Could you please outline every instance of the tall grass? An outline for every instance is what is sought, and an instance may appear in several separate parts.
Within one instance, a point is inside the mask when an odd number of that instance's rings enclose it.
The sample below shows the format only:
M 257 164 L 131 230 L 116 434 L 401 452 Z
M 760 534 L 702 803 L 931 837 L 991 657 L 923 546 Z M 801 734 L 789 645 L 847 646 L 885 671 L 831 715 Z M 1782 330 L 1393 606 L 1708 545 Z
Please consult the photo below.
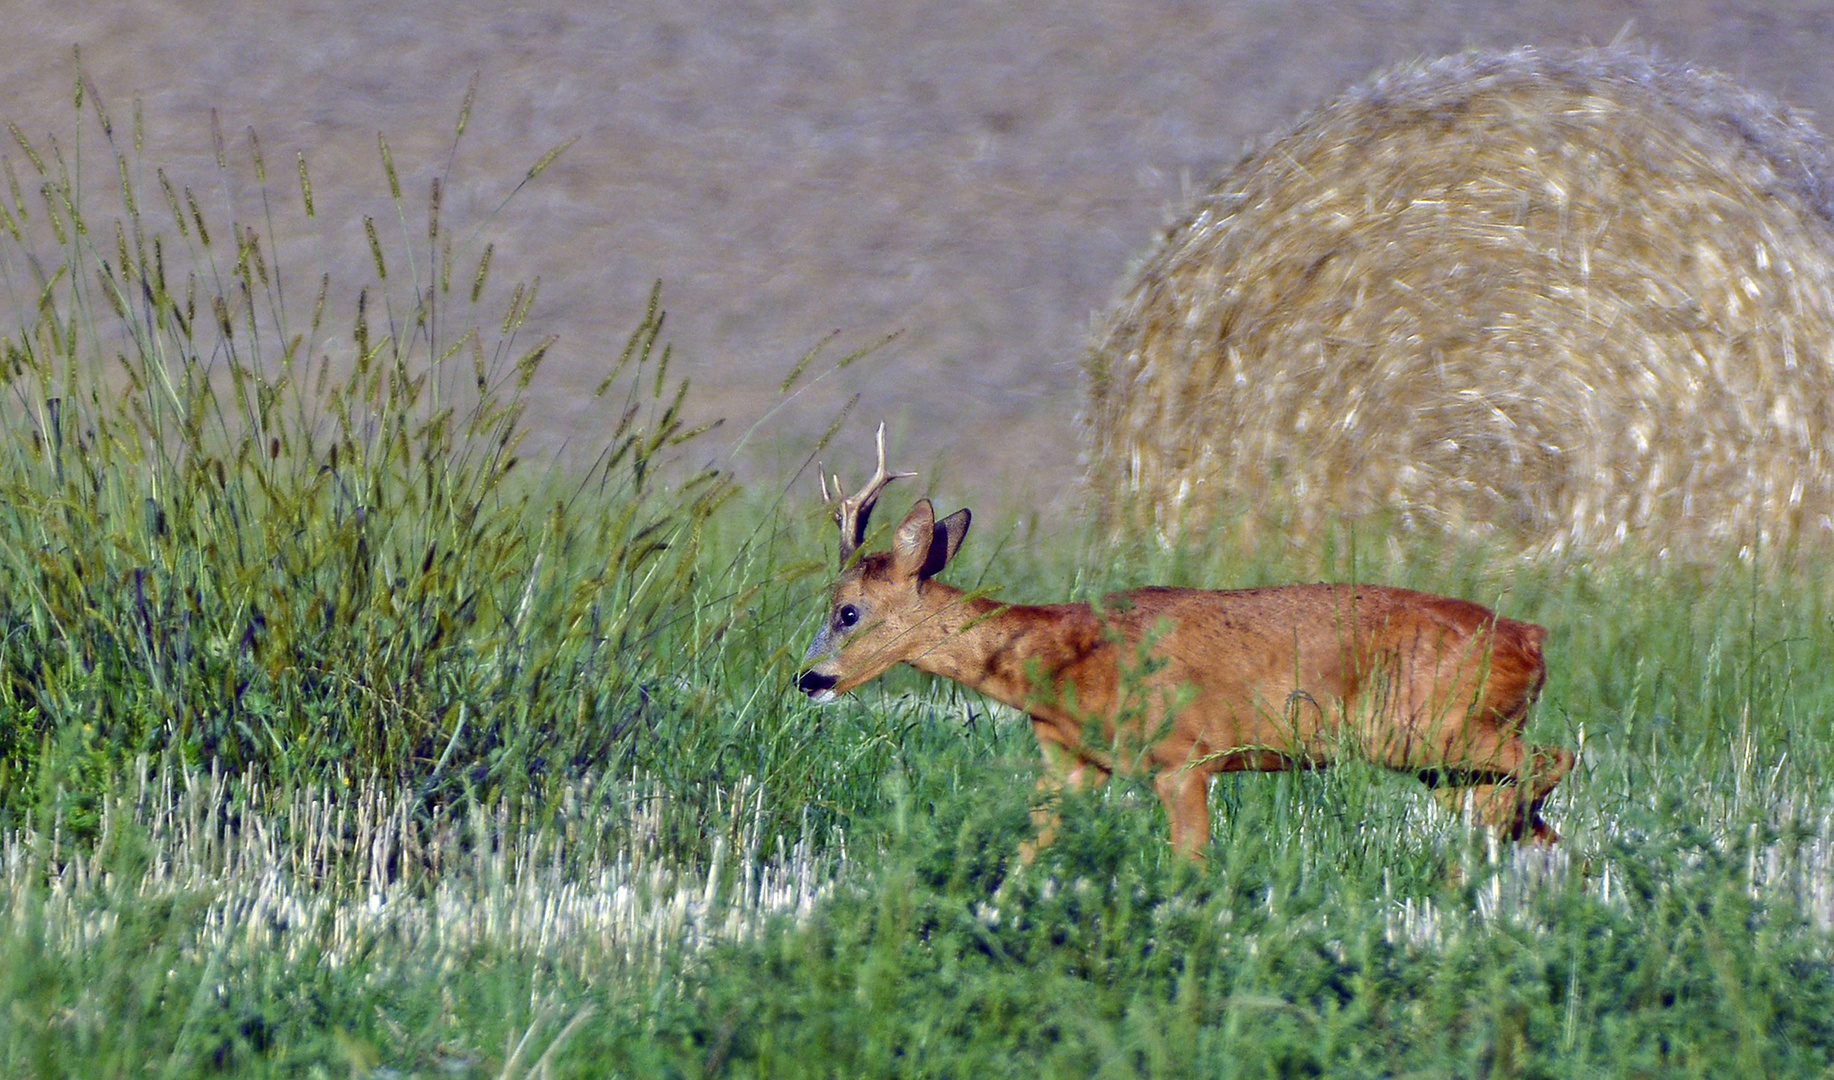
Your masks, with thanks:
M 689 609 L 700 531 L 730 490 L 717 472 L 668 469 L 678 446 L 696 436 L 680 418 L 685 381 L 671 380 L 657 295 L 596 387 L 616 416 L 591 467 L 573 475 L 522 460 L 522 395 L 557 343 L 528 332 L 539 283 L 500 284 L 490 273 L 494 247 L 441 215 L 442 172 L 422 203 L 405 193 L 384 139 L 378 169 L 399 223 L 364 221 L 369 262 L 296 273 L 281 266 L 320 222 L 307 157 L 270 171 L 258 139 L 214 148 L 221 191 L 252 174 L 261 216 L 243 221 L 139 156 L 140 133 L 115 122 L 79 74 L 73 135 L 35 141 L 13 126 L 0 272 L 18 328 L 0 344 L 7 400 L 0 426 L 0 812 L 14 816 L 46 785 L 93 789 L 104 768 L 153 751 L 237 775 L 252 767 L 279 782 L 325 775 L 516 791 L 548 771 L 572 772 L 629 757 L 657 700 L 677 693 L 659 659 Z M 468 95 L 452 137 L 462 140 L 471 105 Z

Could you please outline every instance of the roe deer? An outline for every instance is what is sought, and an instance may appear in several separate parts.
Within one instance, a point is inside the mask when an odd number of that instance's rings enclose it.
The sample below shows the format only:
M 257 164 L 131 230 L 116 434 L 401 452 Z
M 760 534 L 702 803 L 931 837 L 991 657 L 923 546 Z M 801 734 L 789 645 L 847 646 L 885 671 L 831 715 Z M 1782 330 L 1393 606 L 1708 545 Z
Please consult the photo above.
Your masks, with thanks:
M 1225 591 L 1148 587 L 1112 596 L 1103 604 L 1010 605 L 970 595 L 934 579 L 956 555 L 971 521 L 966 508 L 938 521 L 929 500 L 918 500 L 895 531 L 891 551 L 854 558 L 880 491 L 900 475 L 886 472 L 881 424 L 878 468 L 866 488 L 836 504 L 841 570 L 827 619 L 809 649 L 797 687 L 818 703 L 829 702 L 902 662 L 955 681 L 1028 714 L 1046 759 L 1045 804 L 1034 811 L 1041 846 L 1050 842 L 1054 818 L 1049 798 L 1064 786 L 1090 789 L 1117 771 L 1148 774 L 1169 815 L 1173 848 L 1197 860 L 1209 841 L 1208 781 L 1219 772 L 1324 767 L 1346 751 L 1418 776 L 1450 810 L 1470 805 L 1478 820 L 1509 838 L 1554 843 L 1558 835 L 1540 816 L 1541 805 L 1575 760 L 1565 748 L 1528 746 L 1520 737 L 1525 715 L 1544 682 L 1543 627 L 1507 619 L 1468 601 L 1379 586 L 1318 584 Z

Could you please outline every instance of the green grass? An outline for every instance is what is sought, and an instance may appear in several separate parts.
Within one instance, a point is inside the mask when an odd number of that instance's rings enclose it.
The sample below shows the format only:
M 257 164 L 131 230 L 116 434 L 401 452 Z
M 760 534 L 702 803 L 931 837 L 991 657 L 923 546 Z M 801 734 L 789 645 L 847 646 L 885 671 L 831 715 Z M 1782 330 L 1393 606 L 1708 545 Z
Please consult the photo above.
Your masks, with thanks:
M 42 147 L 15 135 L 0 270 L 13 310 L 0 431 L 0 1075 L 369 1077 L 1020 1075 L 1105 1076 L 1831 1076 L 1834 1063 L 1834 635 L 1828 578 L 1511 562 L 1345 535 L 1317 550 L 1173 552 L 1103 548 L 1081 521 L 979 522 L 950 578 L 1018 600 L 1084 598 L 1146 582 L 1219 586 L 1322 578 L 1380 580 L 1470 597 L 1551 627 L 1550 679 L 1532 730 L 1582 754 L 1548 811 L 1568 841 L 1556 853 L 1500 848 L 1438 812 L 1417 783 L 1367 767 L 1219 781 L 1209 865 L 1198 871 L 1171 857 L 1159 802 L 1137 782 L 1067 801 L 1059 842 L 1022 867 L 1037 752 L 1022 722 L 974 695 L 902 670 L 829 709 L 809 707 L 791 681 L 823 606 L 833 532 L 813 500 L 743 491 L 684 464 L 679 384 L 668 376 L 660 309 L 645 311 L 603 390 L 624 418 L 589 469 L 518 463 L 519 394 L 545 353 L 525 287 L 493 281 L 460 232 L 390 184 L 399 222 L 379 225 L 369 266 L 279 270 L 315 228 L 305 164 L 272 171 L 227 153 L 222 168 L 264 174 L 261 222 L 216 221 L 208 197 L 168 187 L 88 94 L 73 138 Z
M 307 160 L 271 176 L 251 138 L 246 163 L 217 153 L 225 191 L 250 171 L 260 186 L 260 221 L 212 218 L 212 197 L 174 184 L 98 106 L 73 139 L 39 148 L 14 128 L 13 186 L 0 269 L 19 329 L 0 345 L 8 406 L 0 415 L 0 698 L 0 821 L 19 814 L 29 792 L 93 788 L 97 770 L 152 751 L 237 774 L 251 765 L 280 782 L 331 772 L 509 792 L 640 742 L 626 733 L 656 698 L 674 694 L 658 650 L 676 647 L 703 526 L 731 490 L 714 471 L 678 475 L 662 498 L 659 469 L 694 435 L 679 417 L 686 384 L 671 379 L 655 299 L 597 388 L 618 416 L 591 466 L 569 474 L 521 460 L 522 394 L 554 343 L 526 330 L 536 287 L 491 280 L 491 251 L 439 216 L 439 179 L 424 205 L 411 206 L 382 147 L 397 224 L 364 222 L 371 264 L 301 274 L 309 315 L 296 312 L 302 287 L 280 265 L 318 231 Z

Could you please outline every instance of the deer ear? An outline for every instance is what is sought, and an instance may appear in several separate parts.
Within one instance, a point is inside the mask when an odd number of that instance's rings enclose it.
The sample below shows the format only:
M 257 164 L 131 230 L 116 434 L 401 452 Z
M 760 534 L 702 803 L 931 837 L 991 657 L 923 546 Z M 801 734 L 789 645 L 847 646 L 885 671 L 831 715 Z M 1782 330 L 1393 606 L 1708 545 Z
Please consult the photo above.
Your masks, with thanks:
M 920 576 L 925 579 L 939 573 L 955 558 L 971 522 L 971 512 L 965 508 L 934 524 L 933 538 L 928 558 Z
M 936 526 L 933 507 L 928 499 L 919 499 L 894 532 L 892 547 L 892 569 L 894 576 L 901 579 L 920 577 L 930 558 Z

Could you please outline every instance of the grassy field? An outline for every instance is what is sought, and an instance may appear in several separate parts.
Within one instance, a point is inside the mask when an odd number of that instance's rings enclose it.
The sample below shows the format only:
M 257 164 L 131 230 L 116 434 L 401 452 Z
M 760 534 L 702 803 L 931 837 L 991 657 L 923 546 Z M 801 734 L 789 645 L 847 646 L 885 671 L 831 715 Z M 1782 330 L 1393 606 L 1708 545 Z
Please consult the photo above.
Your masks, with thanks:
M 1826 574 L 1522 564 L 1347 535 L 1323 551 L 1113 550 L 1076 521 L 981 522 L 951 577 L 1021 601 L 1087 597 L 1146 582 L 1219 586 L 1321 578 L 1379 580 L 1470 597 L 1553 629 L 1538 737 L 1578 749 L 1582 764 L 1548 806 L 1567 842 L 1556 852 L 1501 849 L 1437 811 L 1416 783 L 1369 768 L 1225 779 L 1215 788 L 1216 842 L 1201 872 L 1170 857 L 1159 803 L 1136 783 L 1066 802 L 1059 842 L 1021 867 L 1037 755 L 1026 727 L 980 698 L 902 671 L 836 707 L 812 709 L 791 684 L 823 604 L 832 533 L 806 488 L 732 491 L 680 424 L 659 309 L 643 318 L 602 386 L 626 416 L 588 469 L 517 461 L 518 399 L 546 349 L 528 318 L 534 286 L 492 280 L 485 249 L 437 218 L 437 198 L 391 191 L 398 220 L 367 222 L 374 261 L 351 282 L 279 262 L 288 236 L 313 232 L 309 162 L 258 162 L 267 213 L 255 223 L 213 219 L 210 195 L 176 188 L 136 153 L 132 127 L 79 100 L 80 130 L 55 147 L 15 138 L 1 200 L 0 272 L 17 327 L 5 340 L 0 473 L 0 1074 L 25 1077 L 254 1075 L 392 1077 L 1014 1075 L 1082 1076 L 1834 1076 L 1834 591 Z

